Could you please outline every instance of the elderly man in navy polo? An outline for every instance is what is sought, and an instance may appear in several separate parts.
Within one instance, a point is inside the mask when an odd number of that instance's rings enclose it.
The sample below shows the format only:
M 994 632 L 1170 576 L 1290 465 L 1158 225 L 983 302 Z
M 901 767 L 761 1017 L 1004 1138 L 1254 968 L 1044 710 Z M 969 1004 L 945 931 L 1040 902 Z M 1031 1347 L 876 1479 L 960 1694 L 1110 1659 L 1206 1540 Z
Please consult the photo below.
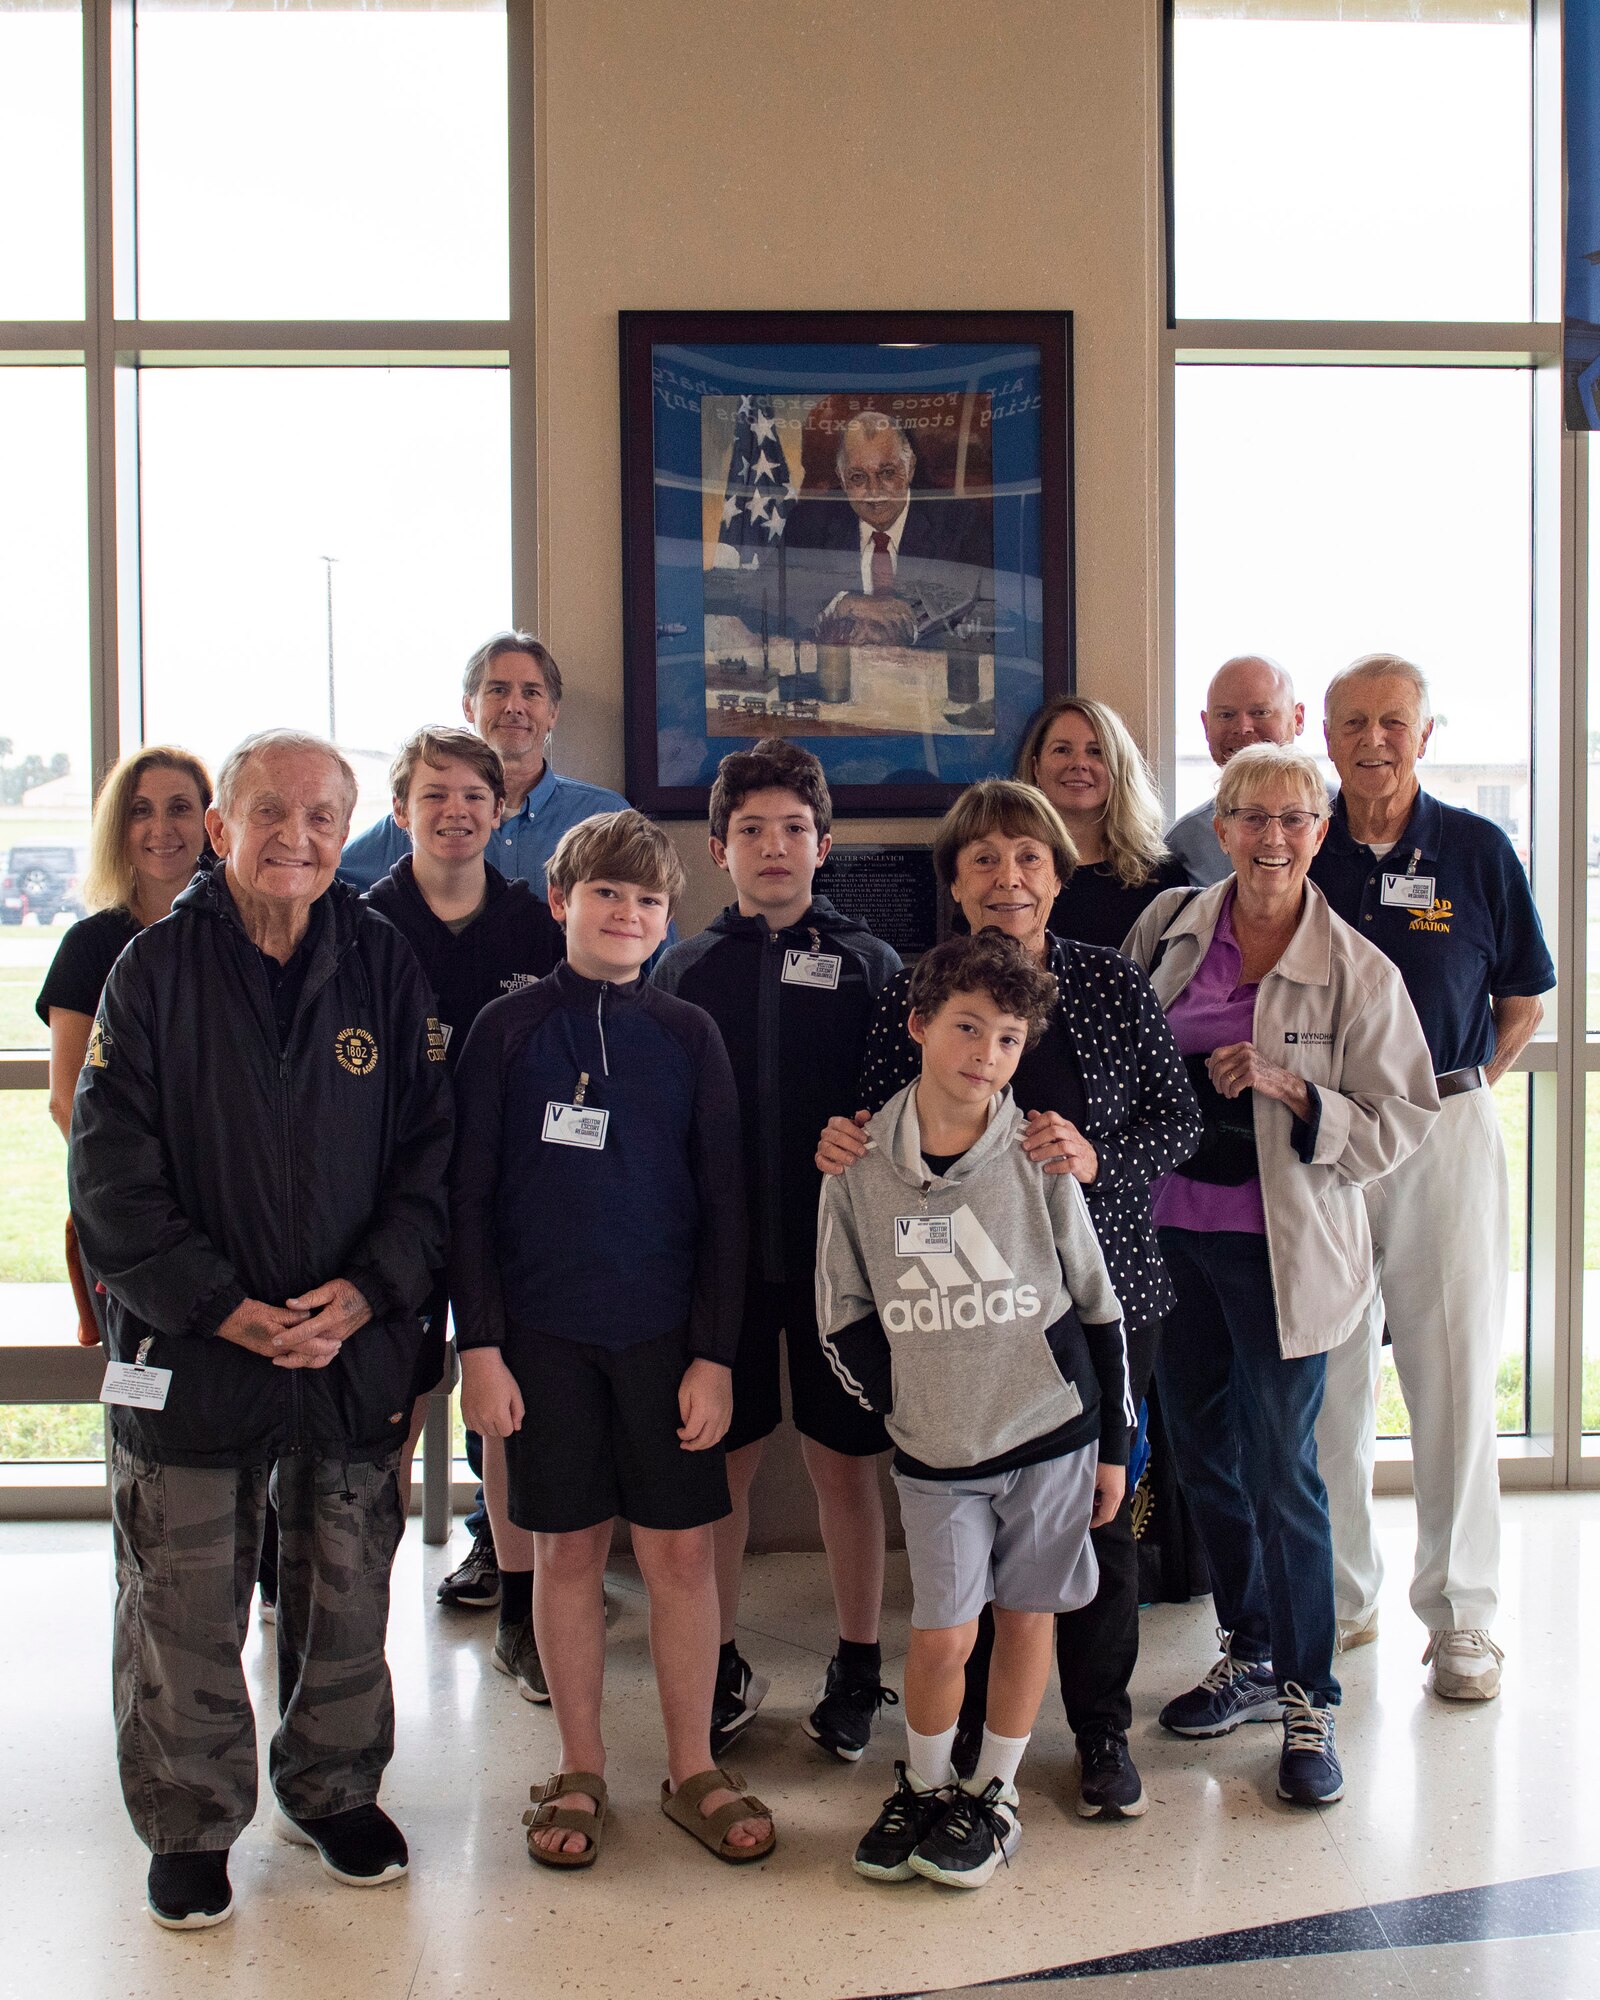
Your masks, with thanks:
M 1416 666 L 1392 654 L 1374 654 L 1336 674 L 1325 695 L 1325 740 L 1341 782 L 1328 835 L 1310 873 L 1337 913 L 1396 962 L 1427 1038 L 1443 1102 L 1441 1116 L 1418 1153 L 1366 1193 L 1379 1287 L 1367 1327 L 1330 1354 L 1317 1444 L 1333 1529 L 1340 1644 L 1347 1647 L 1375 1638 L 1381 1564 L 1370 1521 L 1376 1379 L 1385 1317 L 1410 1422 L 1419 1539 L 1410 1602 L 1430 1635 L 1424 1656 L 1431 1692 L 1444 1699 L 1481 1702 L 1498 1694 L 1503 1653 L 1490 1635 L 1498 1594 L 1499 1518 L 1495 1385 L 1504 1332 L 1509 1242 L 1509 1200 L 1504 1153 L 1490 1089 L 1537 1030 L 1555 975 L 1524 871 L 1502 830 L 1474 812 L 1443 805 L 1421 789 L 1415 772 L 1433 728 L 1427 682 Z
M 549 763 L 549 751 L 562 697 L 562 673 L 545 645 L 525 632 L 506 631 L 494 635 L 471 656 L 463 677 L 463 711 L 471 727 L 500 753 L 508 788 L 501 823 L 492 835 L 486 858 L 504 877 L 525 879 L 541 899 L 546 895 L 545 868 L 564 832 L 594 815 L 626 808 L 628 801 L 612 790 L 558 775 Z M 412 850 L 410 839 L 390 814 L 346 845 L 339 865 L 339 879 L 364 892 Z

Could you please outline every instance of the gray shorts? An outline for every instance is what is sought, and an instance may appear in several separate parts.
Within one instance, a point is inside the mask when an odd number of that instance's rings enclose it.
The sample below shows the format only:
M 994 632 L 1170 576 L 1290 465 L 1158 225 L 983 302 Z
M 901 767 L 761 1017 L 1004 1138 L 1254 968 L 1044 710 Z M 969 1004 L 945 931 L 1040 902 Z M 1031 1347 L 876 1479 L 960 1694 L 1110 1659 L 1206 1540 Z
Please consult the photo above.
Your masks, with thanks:
M 913 1585 L 912 1626 L 925 1631 L 953 1627 L 975 1620 L 987 1602 L 1012 1611 L 1052 1613 L 1076 1610 L 1092 1601 L 1098 1586 L 1098 1567 L 1089 1537 L 1099 1448 L 1092 1443 L 1072 1453 L 1009 1472 L 963 1480 L 926 1480 L 894 1471 Z

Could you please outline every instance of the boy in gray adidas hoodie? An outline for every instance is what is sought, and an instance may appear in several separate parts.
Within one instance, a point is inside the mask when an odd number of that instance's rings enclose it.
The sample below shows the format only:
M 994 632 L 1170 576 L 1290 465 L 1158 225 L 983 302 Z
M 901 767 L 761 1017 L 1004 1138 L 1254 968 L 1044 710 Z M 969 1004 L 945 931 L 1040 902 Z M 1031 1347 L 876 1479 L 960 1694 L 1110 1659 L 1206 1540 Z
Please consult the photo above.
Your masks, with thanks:
M 1021 1839 L 1015 1778 L 1049 1677 L 1055 1615 L 1089 1602 L 1098 1582 L 1089 1529 L 1114 1515 L 1124 1489 L 1131 1411 L 1120 1312 L 1077 1181 L 1040 1174 L 1018 1144 L 1025 1120 L 1006 1087 L 1024 1050 L 1043 1030 L 1058 999 L 1057 984 L 1010 938 L 993 929 L 945 943 L 923 957 L 912 980 L 910 1032 L 922 1049 L 921 1075 L 871 1120 L 866 1157 L 822 1185 L 817 1277 L 819 1338 L 840 1382 L 867 1407 L 881 1413 L 896 1447 L 894 1467 L 915 1594 L 904 1690 L 909 1755 L 896 1767 L 896 1788 L 856 1850 L 856 1870 L 876 1880 L 905 1880 L 919 1874 L 960 1887 L 981 1887 Z M 997 1623 L 985 1732 L 974 1777 L 959 1786 L 950 1764 L 964 1675 L 982 1606 L 992 1599 Z

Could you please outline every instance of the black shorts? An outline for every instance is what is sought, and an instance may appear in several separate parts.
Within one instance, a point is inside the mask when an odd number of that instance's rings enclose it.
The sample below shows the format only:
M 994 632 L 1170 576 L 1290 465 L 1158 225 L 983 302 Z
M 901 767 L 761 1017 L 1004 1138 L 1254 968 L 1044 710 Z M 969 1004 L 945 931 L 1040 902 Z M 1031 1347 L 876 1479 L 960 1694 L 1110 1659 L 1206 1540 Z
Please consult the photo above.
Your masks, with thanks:
M 520 1330 L 507 1343 L 504 1355 L 522 1393 L 526 1411 L 521 1428 L 506 1440 L 509 1515 L 515 1526 L 541 1534 L 584 1530 L 620 1516 L 638 1527 L 668 1530 L 701 1527 L 730 1513 L 723 1445 L 687 1452 L 679 1441 L 678 1387 L 691 1359 L 682 1330 L 618 1350 Z
M 881 1417 L 863 1408 L 841 1385 L 823 1353 L 816 1326 L 814 1286 L 812 1280 L 769 1282 L 752 1275 L 747 1280 L 743 1327 L 733 1374 L 733 1417 L 724 1447 L 733 1450 L 769 1436 L 782 1420 L 779 1348 L 779 1331 L 786 1332 L 791 1409 L 795 1425 L 802 1435 L 845 1456 L 862 1457 L 886 1451 L 890 1442 Z

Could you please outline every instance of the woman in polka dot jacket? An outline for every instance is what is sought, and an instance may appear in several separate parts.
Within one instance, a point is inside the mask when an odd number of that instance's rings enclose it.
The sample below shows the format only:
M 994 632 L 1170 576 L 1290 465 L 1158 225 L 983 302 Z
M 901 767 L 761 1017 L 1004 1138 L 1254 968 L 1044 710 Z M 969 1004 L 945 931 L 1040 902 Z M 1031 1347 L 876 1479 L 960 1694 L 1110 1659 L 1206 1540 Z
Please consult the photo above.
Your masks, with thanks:
M 1148 1186 L 1192 1155 L 1202 1132 L 1199 1108 L 1163 1013 L 1142 971 L 1118 952 L 1050 935 L 1049 912 L 1075 864 L 1072 843 L 1053 805 L 1033 786 L 996 778 L 969 787 L 940 825 L 933 846 L 934 869 L 972 930 L 999 927 L 1022 942 L 1058 979 L 1061 999 L 1050 1027 L 1017 1067 L 1012 1094 L 1029 1119 L 1023 1148 L 1046 1172 L 1071 1172 L 1079 1180 L 1123 1314 L 1133 1402 L 1145 1396 L 1162 1322 L 1175 1300 L 1153 1233 Z M 1092 1604 L 1057 1620 L 1057 1652 L 1064 1700 L 1081 1765 L 1079 1812 L 1086 1817 L 1136 1817 L 1147 1804 L 1125 1740 L 1132 1713 L 1128 1690 L 1138 1651 L 1138 1564 L 1128 1499 L 1111 1522 L 1092 1534 L 1102 1581 Z M 840 1172 L 864 1150 L 859 1125 L 920 1072 L 920 1051 L 907 1032 L 909 971 L 892 978 L 880 994 L 864 1052 L 859 1122 L 834 1118 L 823 1135 L 816 1162 L 825 1171 Z M 988 1653 L 982 1635 L 971 1666 L 956 1756 L 981 1732 Z

